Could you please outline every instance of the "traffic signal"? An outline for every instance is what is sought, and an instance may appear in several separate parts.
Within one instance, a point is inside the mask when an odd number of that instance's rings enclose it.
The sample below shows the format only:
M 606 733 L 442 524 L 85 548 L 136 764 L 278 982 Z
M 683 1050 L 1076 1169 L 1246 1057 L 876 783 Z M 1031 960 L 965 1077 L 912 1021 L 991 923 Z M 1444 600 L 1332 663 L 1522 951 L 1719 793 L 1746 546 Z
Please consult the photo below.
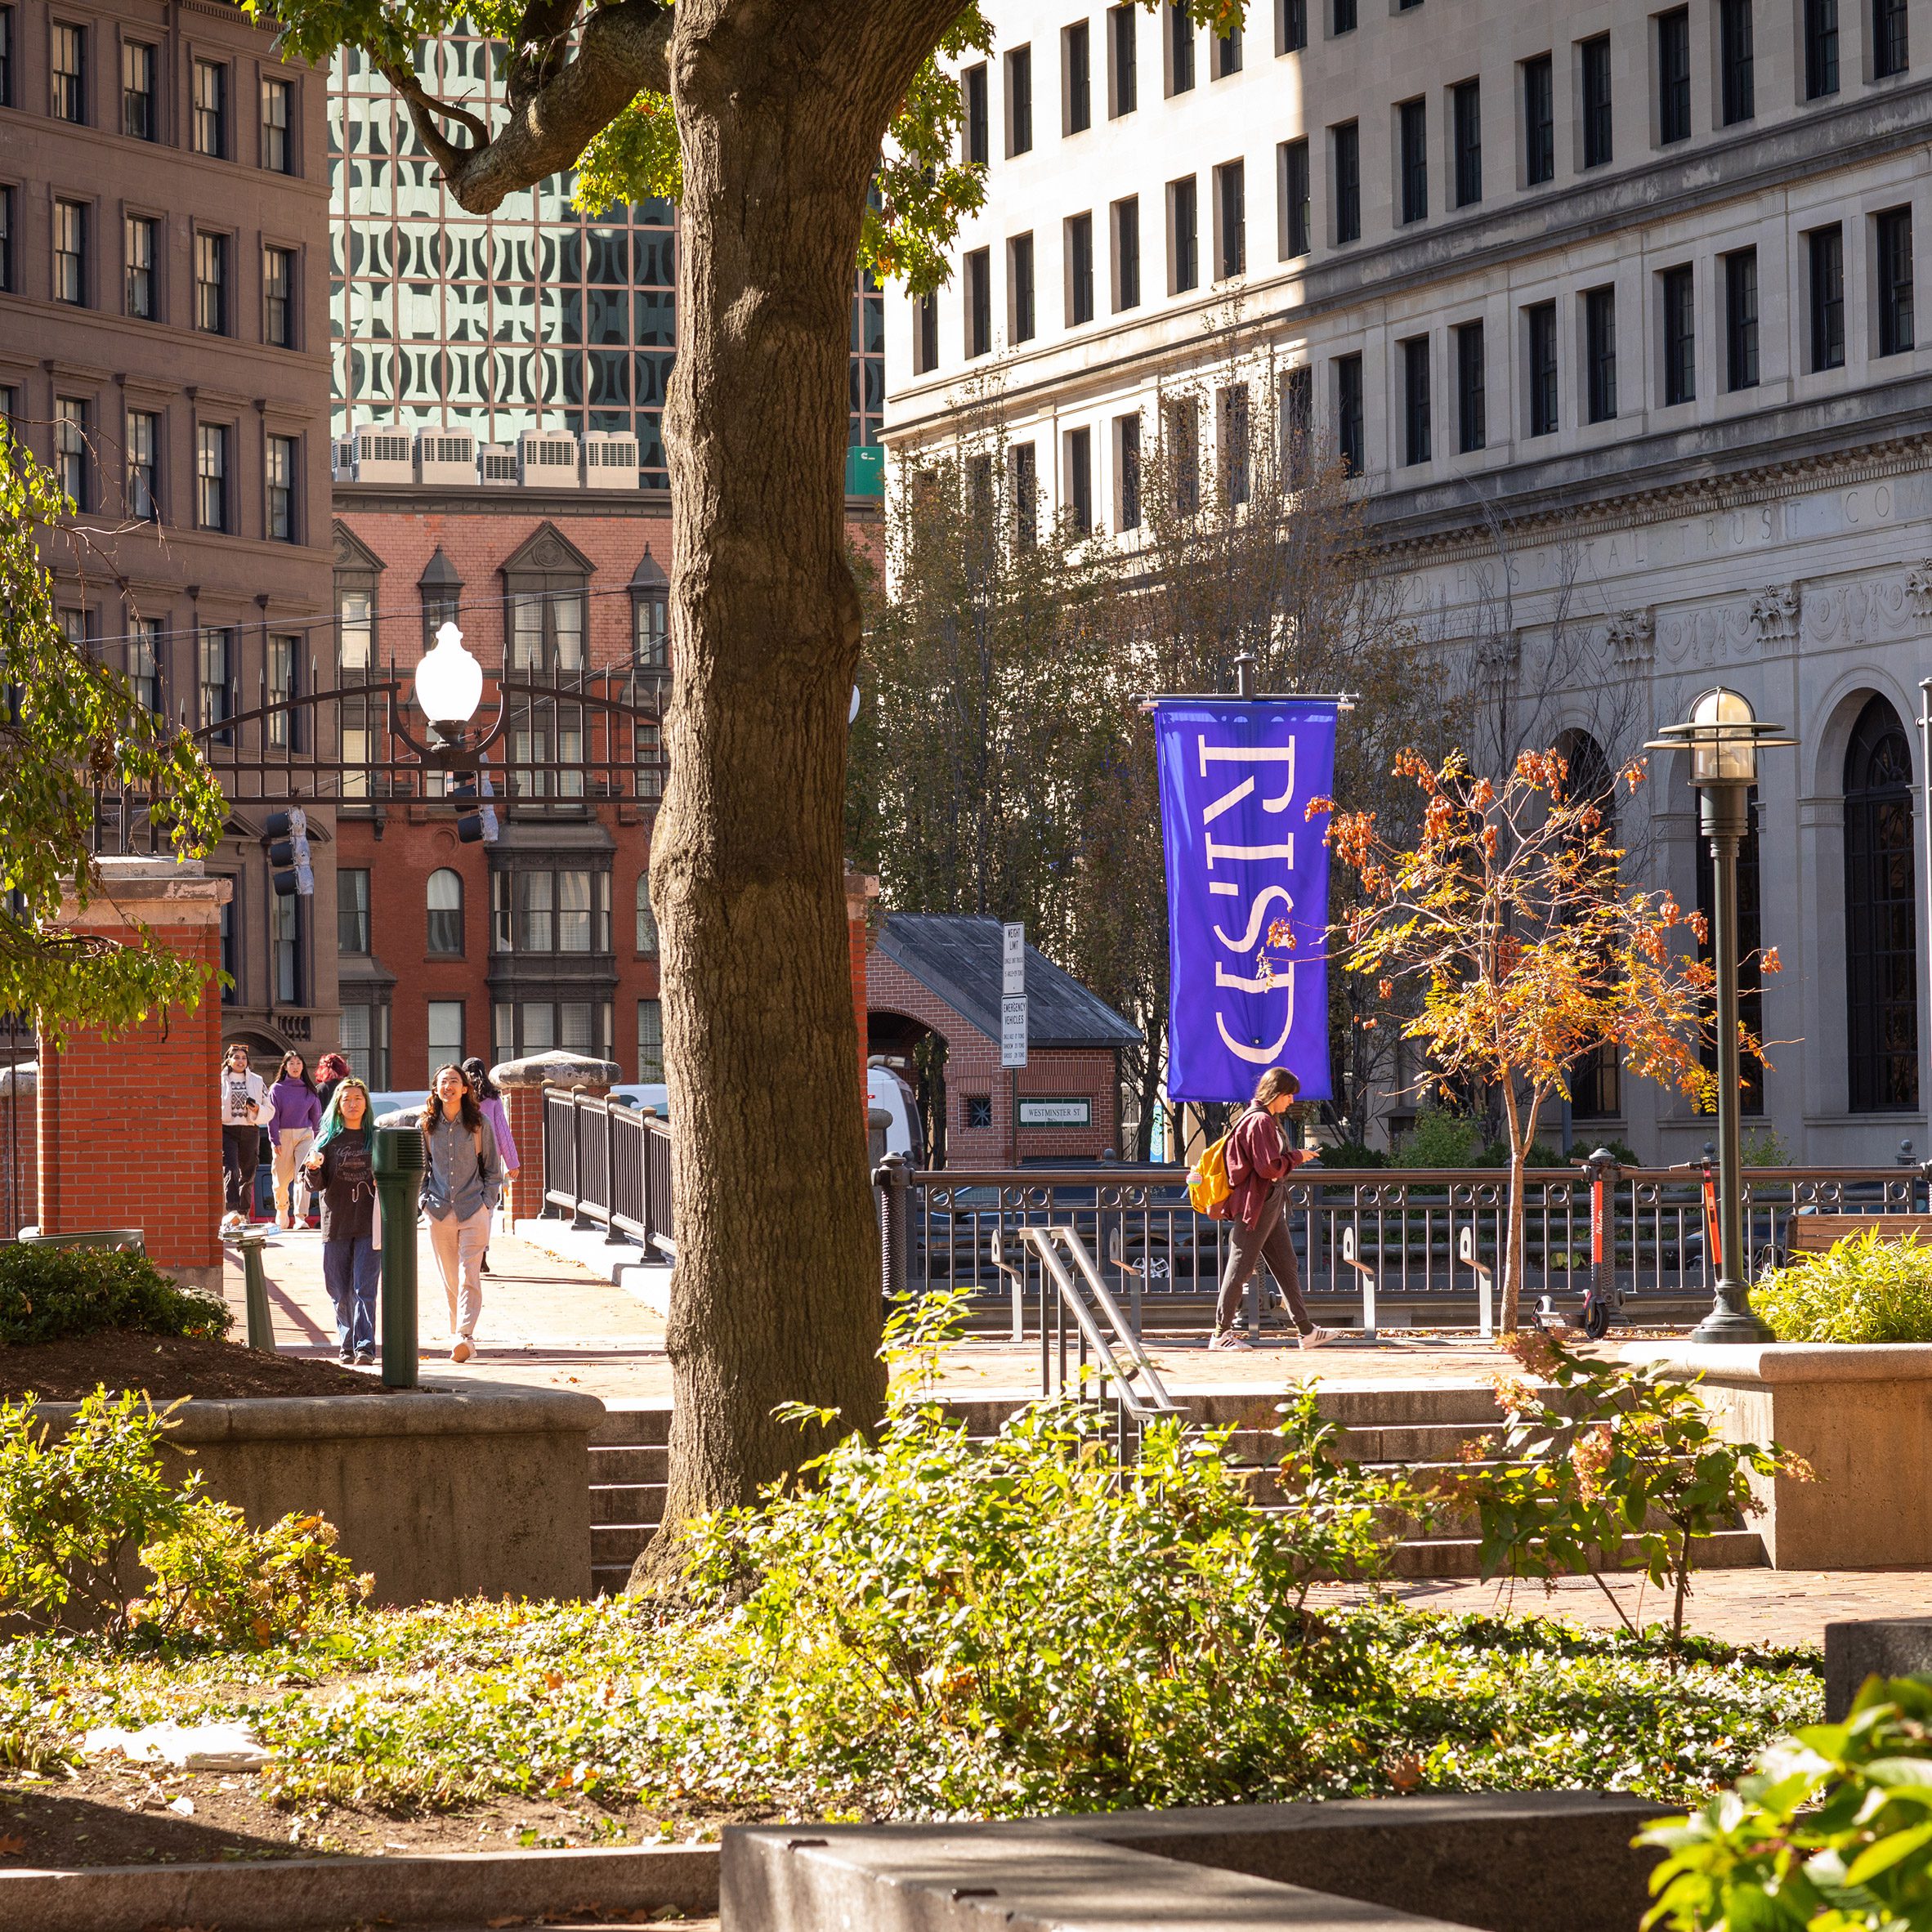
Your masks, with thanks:
M 264 821 L 262 837 L 271 871 L 272 887 L 277 897 L 312 896 L 315 889 L 305 812 L 299 807 L 271 812 Z
M 481 788 L 476 773 L 459 773 L 452 775 L 447 793 L 458 808 L 457 831 L 460 843 L 496 842 L 498 825 L 494 807 L 485 802 L 487 795 Z

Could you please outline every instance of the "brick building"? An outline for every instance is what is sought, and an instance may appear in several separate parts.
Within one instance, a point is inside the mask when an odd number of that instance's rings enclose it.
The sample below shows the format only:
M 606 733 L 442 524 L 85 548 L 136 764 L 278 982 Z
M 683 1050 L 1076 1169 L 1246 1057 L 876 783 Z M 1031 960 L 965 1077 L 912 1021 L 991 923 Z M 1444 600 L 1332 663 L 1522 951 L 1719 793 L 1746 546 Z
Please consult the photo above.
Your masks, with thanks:
M 890 914 L 879 924 L 867 962 L 869 1054 L 902 1069 L 914 1080 L 928 1124 L 934 1165 L 960 1169 L 1005 1167 L 1017 1161 L 1093 1160 L 1117 1147 L 1120 1049 L 1139 1038 L 1134 1029 L 1078 981 L 1029 945 L 1024 977 L 1029 1006 L 1029 1063 L 1015 1072 L 1001 1069 L 1000 1039 L 1003 970 L 1002 925 L 993 919 Z

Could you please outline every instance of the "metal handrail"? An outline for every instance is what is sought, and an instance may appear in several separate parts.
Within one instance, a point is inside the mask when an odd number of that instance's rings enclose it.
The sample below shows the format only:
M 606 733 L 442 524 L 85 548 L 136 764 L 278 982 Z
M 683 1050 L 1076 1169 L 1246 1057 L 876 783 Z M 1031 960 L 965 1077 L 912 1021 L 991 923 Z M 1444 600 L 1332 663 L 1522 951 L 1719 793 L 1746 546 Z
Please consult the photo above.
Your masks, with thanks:
M 629 1239 L 675 1259 L 670 1183 L 670 1142 L 669 1125 L 652 1115 L 602 1096 L 560 1088 L 545 1088 L 541 1097 L 545 1206 L 563 1210 L 579 1228 L 602 1226 L 612 1245 Z

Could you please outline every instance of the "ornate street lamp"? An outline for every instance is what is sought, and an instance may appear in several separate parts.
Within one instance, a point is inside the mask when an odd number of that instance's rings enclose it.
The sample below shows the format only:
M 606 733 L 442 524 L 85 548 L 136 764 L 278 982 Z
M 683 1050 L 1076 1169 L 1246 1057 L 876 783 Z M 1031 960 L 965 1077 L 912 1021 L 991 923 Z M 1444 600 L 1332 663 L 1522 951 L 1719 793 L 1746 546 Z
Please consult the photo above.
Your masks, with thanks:
M 1764 747 L 1795 745 L 1781 726 L 1760 722 L 1744 696 L 1720 686 L 1697 698 L 1688 722 L 1663 727 L 1645 749 L 1690 749 L 1690 784 L 1699 795 L 1701 831 L 1708 840 L 1713 861 L 1712 957 L 1715 969 L 1719 1179 L 1716 1279 L 1713 1308 L 1689 1338 L 1698 1343 L 1766 1343 L 1775 1339 L 1771 1328 L 1750 1310 L 1742 1230 L 1737 859 L 1748 823 L 1750 789 L 1757 782 L 1757 754 Z

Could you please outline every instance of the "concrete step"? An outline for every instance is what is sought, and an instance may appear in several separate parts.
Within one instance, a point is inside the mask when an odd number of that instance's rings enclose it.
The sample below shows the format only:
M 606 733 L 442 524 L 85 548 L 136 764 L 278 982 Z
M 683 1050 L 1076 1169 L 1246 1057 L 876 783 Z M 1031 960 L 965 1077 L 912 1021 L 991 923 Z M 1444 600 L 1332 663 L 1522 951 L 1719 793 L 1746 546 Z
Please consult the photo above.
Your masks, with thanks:
M 669 1398 L 606 1398 L 604 1418 L 592 1432 L 590 1438 L 592 1447 L 665 1444 L 669 1442 L 671 1407 Z
M 668 1446 L 660 1444 L 607 1447 L 593 1443 L 590 1451 L 590 1480 L 593 1488 L 606 1483 L 664 1483 L 668 1478 Z
M 1504 1424 L 1500 1412 L 1486 1422 L 1435 1423 L 1344 1429 L 1336 1446 L 1344 1456 L 1365 1464 L 1382 1465 L 1454 1461 L 1460 1448 L 1487 1435 L 1500 1436 Z
M 662 1483 L 644 1484 L 593 1484 L 591 1492 L 593 1523 L 599 1527 L 642 1524 L 655 1525 L 663 1518 L 667 1487 Z
M 593 1576 L 599 1568 L 616 1565 L 628 1566 L 655 1534 L 655 1524 L 594 1525 L 592 1531 L 592 1565 Z
M 1407 1578 L 1476 1576 L 1480 1574 L 1478 1539 L 1451 1536 L 1418 1539 L 1400 1544 L 1394 1553 L 1393 1575 Z M 1702 1569 L 1766 1567 L 1769 1560 L 1760 1533 L 1751 1530 L 1729 1530 L 1693 1541 L 1693 1568 Z M 1624 1559 L 1613 1567 L 1621 1569 L 1639 1568 L 1634 1540 L 1626 1539 Z M 1525 1588 L 1533 1588 L 1533 1579 L 1525 1581 Z
M 594 1565 L 592 1574 L 592 1593 L 593 1596 L 606 1595 L 614 1597 L 621 1594 L 630 1574 L 630 1563 L 627 1563 Z

